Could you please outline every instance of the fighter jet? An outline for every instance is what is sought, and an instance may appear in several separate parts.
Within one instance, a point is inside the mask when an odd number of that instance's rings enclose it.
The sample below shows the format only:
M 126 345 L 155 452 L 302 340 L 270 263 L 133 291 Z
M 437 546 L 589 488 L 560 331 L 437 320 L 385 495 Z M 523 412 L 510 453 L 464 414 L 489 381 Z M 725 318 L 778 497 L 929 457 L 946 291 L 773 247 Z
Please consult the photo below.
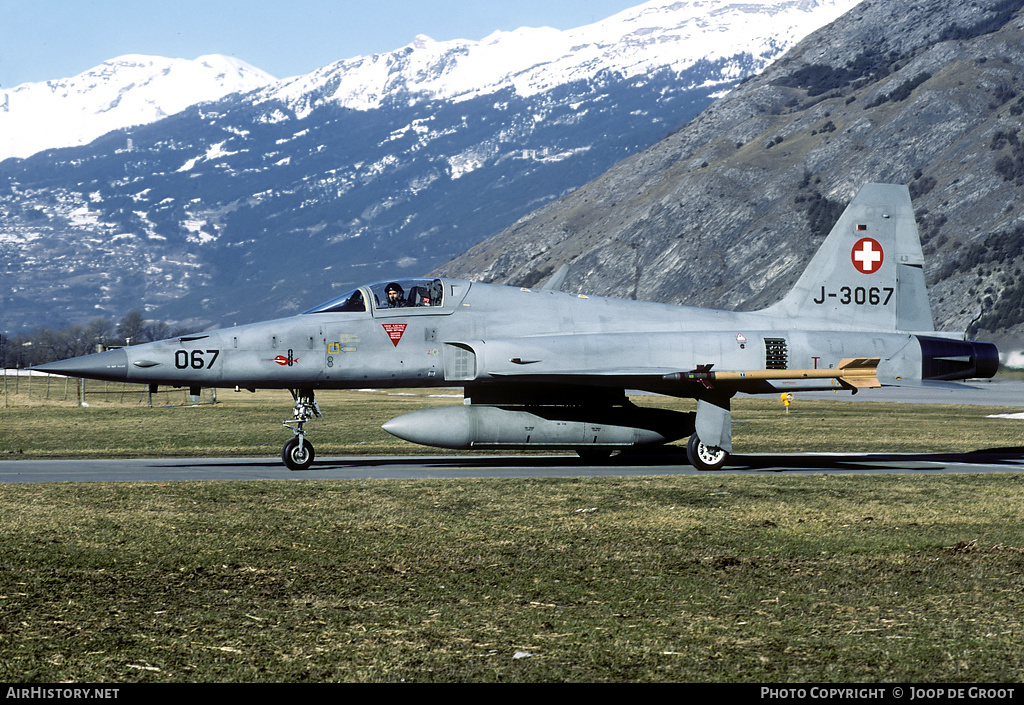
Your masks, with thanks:
M 400 279 L 364 285 L 293 317 L 193 334 L 37 366 L 37 370 L 71 376 L 184 387 L 287 388 L 294 397 L 293 418 L 282 422 L 294 433 L 281 452 L 284 463 L 293 470 L 308 469 L 316 456 L 304 425 L 321 414 L 314 392 L 327 389 L 463 386 L 465 404 L 412 412 L 388 421 L 383 429 L 409 442 L 454 449 L 566 449 L 595 460 L 634 446 L 663 444 L 688 437 L 687 456 L 695 467 L 711 471 L 725 466 L 732 451 L 731 401 L 736 394 L 774 394 L 807 390 L 857 390 L 887 386 L 951 385 L 951 380 L 991 377 L 999 367 L 996 346 L 934 331 L 923 271 L 923 257 L 908 189 L 903 185 L 867 184 L 858 192 L 793 288 L 778 303 L 756 312 L 733 312 L 560 292 L 564 271 L 541 288 L 520 288 L 443 278 Z M 688 414 L 637 406 L 629 390 L 696 399 L 696 411 Z

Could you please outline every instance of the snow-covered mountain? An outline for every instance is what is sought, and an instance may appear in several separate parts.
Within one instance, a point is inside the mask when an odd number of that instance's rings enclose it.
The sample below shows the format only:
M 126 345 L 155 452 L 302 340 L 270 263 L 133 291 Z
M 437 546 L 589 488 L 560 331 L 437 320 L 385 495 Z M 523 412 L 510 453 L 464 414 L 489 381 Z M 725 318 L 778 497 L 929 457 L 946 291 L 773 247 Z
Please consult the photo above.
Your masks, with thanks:
M 116 317 L 141 306 L 149 317 L 196 325 L 250 321 L 300 311 L 353 285 L 388 277 L 424 274 L 549 201 L 573 190 L 689 121 L 721 94 L 773 61 L 806 32 L 829 21 L 858 0 L 770 0 L 759 2 L 655 0 L 591 26 L 565 32 L 544 29 L 497 33 L 479 42 L 436 42 L 423 38 L 390 53 L 338 62 L 315 72 L 189 107 L 170 117 L 105 134 L 89 144 L 0 162 L 0 260 L 4 273 L 0 305 L 8 331 L 35 325 L 66 325 L 99 316 Z
M 372 110 L 398 95 L 457 102 L 513 87 L 518 96 L 527 97 L 609 71 L 626 80 L 653 70 L 685 71 L 699 62 L 726 62 L 716 81 L 722 85 L 763 69 L 782 49 L 856 5 L 861 0 L 769 0 L 765 2 L 735 2 L 731 0 L 651 1 L 596 23 L 567 31 L 544 28 L 521 28 L 511 32 L 496 32 L 480 41 L 456 40 L 439 43 L 424 35 L 394 52 L 345 59 L 306 75 L 280 81 L 244 61 L 216 54 L 188 60 L 139 55 L 120 56 L 71 78 L 24 84 L 0 93 L 0 159 L 26 157 L 46 149 L 82 145 L 116 129 L 151 123 L 198 103 L 218 100 L 230 94 L 264 88 L 257 102 L 280 101 L 294 107 L 297 118 L 328 100 L 352 109 Z M 739 50 L 753 62 L 728 64 Z
M 151 123 L 201 102 L 217 100 L 232 93 L 249 91 L 277 82 L 274 77 L 242 61 L 227 56 L 209 55 L 190 60 L 138 55 L 125 55 L 107 61 L 74 77 L 37 83 L 26 83 L 9 90 L 0 90 L 0 161 L 10 157 L 26 157 L 46 149 L 82 145 L 116 129 Z
M 307 75 L 284 81 L 263 91 L 263 97 L 293 105 L 299 116 L 319 104 L 332 100 L 348 108 L 366 110 L 380 108 L 390 97 L 413 96 L 423 100 L 462 101 L 512 88 L 519 97 L 530 97 L 566 84 L 593 80 L 603 72 L 628 80 L 655 70 L 685 71 L 700 62 L 725 64 L 716 80 L 722 84 L 759 71 L 797 40 L 846 12 L 861 0 L 769 0 L 761 2 L 742 2 L 734 0 L 653 0 L 593 24 L 565 31 L 548 28 L 522 28 L 509 32 L 496 32 L 479 41 L 457 40 L 438 42 L 420 34 L 408 45 L 389 53 L 358 57 L 338 62 Z M 750 57 L 751 63 L 733 63 L 738 55 Z

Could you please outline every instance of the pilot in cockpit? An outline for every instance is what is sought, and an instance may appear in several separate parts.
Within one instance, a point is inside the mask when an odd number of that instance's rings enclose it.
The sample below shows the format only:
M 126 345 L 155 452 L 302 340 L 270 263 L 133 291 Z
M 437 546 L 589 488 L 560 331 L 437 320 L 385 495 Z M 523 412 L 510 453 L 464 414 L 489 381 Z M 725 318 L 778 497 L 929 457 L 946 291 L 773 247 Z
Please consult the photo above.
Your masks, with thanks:
M 407 304 L 405 297 L 403 288 L 396 282 L 392 282 L 385 287 L 386 301 L 387 308 L 394 308 L 405 307 Z

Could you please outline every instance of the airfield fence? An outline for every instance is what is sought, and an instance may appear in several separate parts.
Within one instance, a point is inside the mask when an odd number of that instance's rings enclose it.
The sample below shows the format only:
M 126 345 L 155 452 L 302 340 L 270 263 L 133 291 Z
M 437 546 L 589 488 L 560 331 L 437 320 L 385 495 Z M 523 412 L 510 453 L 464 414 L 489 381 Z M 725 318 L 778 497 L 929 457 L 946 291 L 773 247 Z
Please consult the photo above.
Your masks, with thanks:
M 28 403 L 58 403 L 69 402 L 81 405 L 174 407 L 216 403 L 216 389 L 202 388 L 198 397 L 193 397 L 188 388 L 158 387 L 155 392 L 151 392 L 148 385 L 128 383 L 78 379 L 21 370 L 2 370 L 2 394 L 4 407 L 22 405 Z

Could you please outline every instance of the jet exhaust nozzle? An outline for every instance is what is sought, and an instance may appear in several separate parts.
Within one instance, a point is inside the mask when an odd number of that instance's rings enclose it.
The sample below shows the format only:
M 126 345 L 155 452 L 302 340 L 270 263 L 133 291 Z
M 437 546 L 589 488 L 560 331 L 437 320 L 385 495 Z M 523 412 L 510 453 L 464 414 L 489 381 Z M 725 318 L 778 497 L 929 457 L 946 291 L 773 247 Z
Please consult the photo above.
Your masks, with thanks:
M 921 375 L 923 380 L 956 380 L 976 378 L 989 378 L 995 375 L 999 366 L 998 350 L 995 345 L 989 343 L 918 336 L 922 354 L 922 368 Z

